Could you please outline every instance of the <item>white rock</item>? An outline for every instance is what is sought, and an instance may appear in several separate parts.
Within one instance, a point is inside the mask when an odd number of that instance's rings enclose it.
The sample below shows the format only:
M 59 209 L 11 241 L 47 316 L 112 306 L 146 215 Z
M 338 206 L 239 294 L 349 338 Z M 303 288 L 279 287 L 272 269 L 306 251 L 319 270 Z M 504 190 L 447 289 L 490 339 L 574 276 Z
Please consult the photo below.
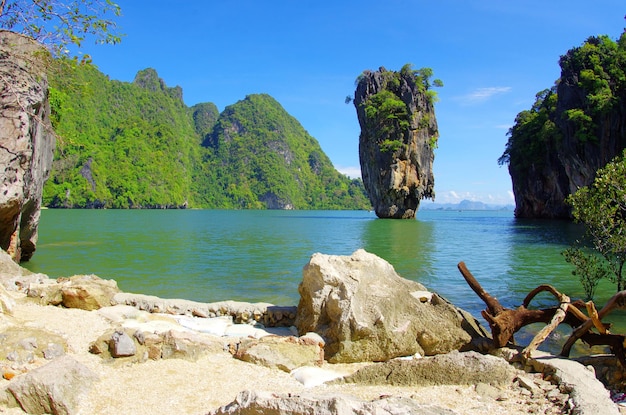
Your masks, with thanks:
M 343 374 L 336 371 L 331 370 L 318 367 L 304 366 L 293 370 L 290 374 L 293 377 L 307 388 L 315 387 L 323 384 L 326 382 L 331 381 L 343 377 Z

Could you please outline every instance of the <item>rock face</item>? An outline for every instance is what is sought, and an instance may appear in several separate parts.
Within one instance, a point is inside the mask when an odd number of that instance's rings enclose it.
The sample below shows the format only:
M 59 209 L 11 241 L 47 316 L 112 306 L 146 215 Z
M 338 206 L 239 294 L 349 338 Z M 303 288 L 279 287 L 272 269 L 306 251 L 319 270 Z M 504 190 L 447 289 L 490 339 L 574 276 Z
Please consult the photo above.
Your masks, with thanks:
M 516 205 L 515 216 L 522 218 L 571 218 L 571 209 L 564 200 L 580 188 L 593 182 L 597 170 L 621 154 L 626 147 L 626 83 L 616 77 L 611 68 L 619 58 L 589 51 L 608 40 L 590 38 L 583 48 L 573 48 L 560 59 L 561 75 L 554 88 L 539 93 L 533 109 L 518 114 L 515 125 L 509 132 L 510 138 L 502 161 L 508 162 Z M 596 85 L 590 86 L 590 73 L 597 72 L 602 68 L 603 74 L 598 76 L 598 84 L 607 83 L 601 93 L 591 91 Z M 611 96 L 604 105 L 598 97 L 603 95 Z M 622 55 L 626 42 L 626 32 L 620 45 Z M 605 50 L 613 49 L 607 46 Z
M 434 150 L 438 136 L 438 129 L 432 101 L 424 84 L 425 80 L 416 75 L 415 71 L 403 68 L 402 72 L 393 72 L 381 67 L 377 72 L 365 71 L 359 81 L 355 92 L 354 101 L 361 130 L 359 141 L 359 150 L 362 178 L 371 202 L 378 217 L 385 218 L 414 218 L 421 200 L 425 198 L 434 198 L 434 177 L 433 172 Z
M 50 123 L 50 109 L 48 101 L 48 87 L 44 69 L 41 61 L 47 53 L 43 47 L 30 38 L 6 31 L 0 31 L 0 112 L 0 206 L 0 248 L 8 252 L 15 261 L 24 261 L 29 260 L 35 251 L 43 185 L 49 174 L 52 162 L 55 140 Z
M 469 344 L 473 338 L 463 328 L 467 322 L 459 310 L 436 294 L 428 292 L 421 284 L 400 277 L 389 263 L 378 257 L 363 250 L 358 250 L 350 256 L 337 256 L 314 254 L 303 270 L 303 280 L 299 287 L 300 299 L 295 323 L 299 333 L 316 332 L 325 340 L 325 356 L 330 363 L 370 361 L 384 361 L 397 357 L 417 354 L 432 355 L 457 350 Z

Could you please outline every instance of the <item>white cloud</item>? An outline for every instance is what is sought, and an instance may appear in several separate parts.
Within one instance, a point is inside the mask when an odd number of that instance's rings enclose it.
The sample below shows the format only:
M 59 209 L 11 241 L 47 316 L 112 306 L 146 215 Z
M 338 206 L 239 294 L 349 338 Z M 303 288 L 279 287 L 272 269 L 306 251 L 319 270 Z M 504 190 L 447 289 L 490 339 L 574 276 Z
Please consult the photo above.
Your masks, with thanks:
M 508 93 L 513 88 L 509 87 L 485 87 L 483 88 L 478 88 L 466 95 L 460 96 L 455 98 L 455 100 L 460 101 L 464 105 L 471 105 L 481 103 L 486 101 L 497 95 Z
M 341 173 L 353 179 L 356 178 L 361 178 L 361 170 L 359 166 L 337 166 L 336 169 Z
M 505 205 L 514 204 L 514 199 L 513 192 L 509 191 L 501 193 L 485 193 L 464 191 L 464 192 L 449 190 L 450 191 L 436 192 L 436 196 L 435 203 L 442 204 L 457 204 L 464 200 L 483 202 L 483 203 L 493 205 Z

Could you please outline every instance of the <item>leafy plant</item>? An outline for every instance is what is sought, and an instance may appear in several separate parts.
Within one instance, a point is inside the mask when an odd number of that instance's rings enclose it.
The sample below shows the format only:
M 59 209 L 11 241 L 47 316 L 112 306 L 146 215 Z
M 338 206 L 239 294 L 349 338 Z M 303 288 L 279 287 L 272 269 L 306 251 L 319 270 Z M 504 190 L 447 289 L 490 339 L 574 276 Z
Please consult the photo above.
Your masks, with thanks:
M 617 287 L 617 291 L 622 291 L 626 286 L 624 274 L 624 264 L 626 260 L 626 158 L 620 157 L 609 163 L 603 168 L 598 170 L 596 177 L 592 185 L 581 188 L 576 192 L 568 197 L 568 202 L 572 207 L 572 213 L 576 221 L 585 224 L 590 241 L 594 250 L 603 259 L 602 264 L 588 256 L 584 257 L 579 254 L 569 256 L 575 260 L 570 261 L 575 265 L 577 274 L 587 273 L 587 278 L 594 281 L 599 275 L 608 277 Z
M 606 264 L 601 257 L 594 253 L 587 252 L 581 248 L 570 247 L 561 253 L 566 261 L 575 267 L 571 274 L 578 277 L 585 292 L 586 297 L 585 300 L 593 300 L 597 286 L 602 279 L 608 277 L 610 272 Z
M 121 8 L 110 0 L 1 0 L 0 5 L 0 27 L 5 29 L 14 31 L 31 37 L 48 46 L 55 55 L 67 54 L 67 47 L 71 45 L 80 46 L 88 36 L 94 37 L 98 43 L 118 44 L 121 40 L 121 36 L 115 32 L 116 26 L 114 19 L 121 14 Z

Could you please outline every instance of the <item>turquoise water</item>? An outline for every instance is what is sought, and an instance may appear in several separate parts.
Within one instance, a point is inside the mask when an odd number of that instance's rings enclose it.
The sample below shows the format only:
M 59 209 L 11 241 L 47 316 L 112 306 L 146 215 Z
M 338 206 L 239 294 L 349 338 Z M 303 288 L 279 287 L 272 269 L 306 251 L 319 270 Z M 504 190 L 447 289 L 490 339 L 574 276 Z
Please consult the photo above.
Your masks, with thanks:
M 584 292 L 560 253 L 582 234 L 581 226 L 564 221 L 539 221 L 514 219 L 512 212 L 480 211 L 420 211 L 416 220 L 382 220 L 365 211 L 230 211 L 208 210 L 43 210 L 41 218 L 37 251 L 26 267 L 53 277 L 92 273 L 106 279 L 115 279 L 122 290 L 155 295 L 166 298 L 182 298 L 204 302 L 224 300 L 260 301 L 283 305 L 296 305 L 299 298 L 297 291 L 302 269 L 314 252 L 347 256 L 357 249 L 363 248 L 389 261 L 401 276 L 418 281 L 478 317 L 485 306 L 467 285 L 457 269 L 457 262 L 464 261 L 483 287 L 509 308 L 517 307 L 530 290 L 543 283 L 549 283 L 573 298 L 584 297 Z M 602 304 L 616 291 L 611 284 L 605 283 L 598 288 L 597 303 Z M 554 306 L 551 296 L 541 295 L 534 304 L 541 306 Z M 623 315 L 615 315 L 617 320 L 624 320 Z

